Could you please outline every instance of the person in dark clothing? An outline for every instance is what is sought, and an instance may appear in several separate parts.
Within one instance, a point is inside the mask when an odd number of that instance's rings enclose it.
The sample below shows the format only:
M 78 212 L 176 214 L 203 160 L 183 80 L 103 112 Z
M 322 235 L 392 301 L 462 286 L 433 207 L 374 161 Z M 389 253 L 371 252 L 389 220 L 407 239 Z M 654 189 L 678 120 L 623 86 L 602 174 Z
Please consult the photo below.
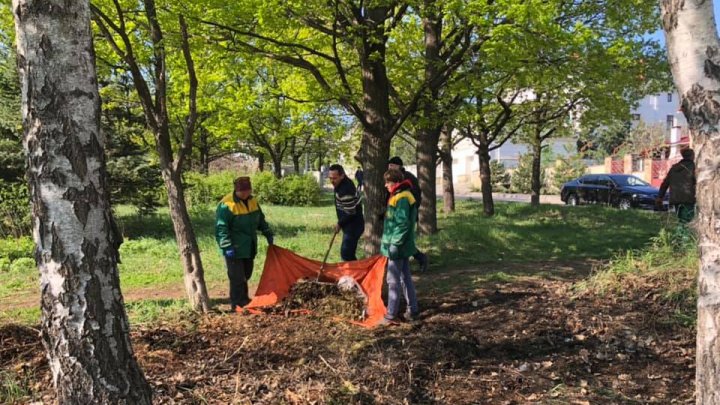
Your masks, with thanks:
M 661 185 L 659 193 L 656 201 L 656 205 L 660 205 L 669 187 L 670 191 L 669 204 L 675 207 L 676 213 L 680 222 L 684 224 L 691 222 L 694 217 L 696 200 L 696 181 L 694 157 L 694 150 L 689 148 L 681 150 L 682 160 L 671 167 Z
M 234 180 L 234 192 L 225 196 L 217 206 L 216 215 L 216 241 L 225 258 L 230 286 L 230 301 L 231 311 L 236 311 L 247 305 L 250 301 L 248 293 L 248 283 L 253 271 L 254 261 L 257 251 L 257 232 L 259 231 L 266 237 L 268 245 L 273 245 L 273 234 L 257 201 L 252 195 L 251 181 L 249 177 L 240 177 Z
M 355 175 L 355 179 L 357 183 L 357 189 L 359 193 L 362 189 L 363 183 L 363 176 L 364 174 L 362 169 L 360 168 L 356 170 Z
M 343 167 L 337 163 L 330 166 L 328 177 L 334 188 L 335 204 L 338 221 L 334 228 L 336 233 L 342 230 L 343 236 L 340 255 L 343 261 L 352 261 L 357 260 L 356 251 L 359 240 L 364 231 L 364 220 L 360 196 L 353 182 L 346 175 Z
M 402 159 L 398 156 L 394 156 L 388 162 L 388 170 L 399 170 L 403 175 L 403 179 L 408 181 L 412 184 L 411 192 L 416 202 L 417 209 L 415 211 L 416 218 L 415 219 L 417 224 L 419 217 L 419 209 L 422 200 L 421 195 L 421 191 L 419 186 L 419 182 L 416 176 L 404 169 Z M 419 269 L 421 272 L 427 270 L 428 264 L 428 256 L 422 252 L 418 250 L 412 256 L 419 264 Z

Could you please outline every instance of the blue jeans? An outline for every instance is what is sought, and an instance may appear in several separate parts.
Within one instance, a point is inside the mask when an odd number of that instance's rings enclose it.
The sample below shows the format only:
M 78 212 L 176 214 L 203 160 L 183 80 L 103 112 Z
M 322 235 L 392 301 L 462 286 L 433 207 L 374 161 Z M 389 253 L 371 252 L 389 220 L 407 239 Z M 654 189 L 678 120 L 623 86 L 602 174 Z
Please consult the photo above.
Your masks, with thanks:
M 358 243 L 361 236 L 363 232 L 357 233 L 347 232 L 343 231 L 343 235 L 340 253 L 342 261 L 353 261 L 357 260 L 356 253 Z
M 399 299 L 401 292 L 407 304 L 409 313 L 416 316 L 419 311 L 414 285 L 410 274 L 408 257 L 402 259 L 388 260 L 386 279 L 388 286 L 388 302 L 386 319 L 393 320 L 397 317 L 399 308 Z

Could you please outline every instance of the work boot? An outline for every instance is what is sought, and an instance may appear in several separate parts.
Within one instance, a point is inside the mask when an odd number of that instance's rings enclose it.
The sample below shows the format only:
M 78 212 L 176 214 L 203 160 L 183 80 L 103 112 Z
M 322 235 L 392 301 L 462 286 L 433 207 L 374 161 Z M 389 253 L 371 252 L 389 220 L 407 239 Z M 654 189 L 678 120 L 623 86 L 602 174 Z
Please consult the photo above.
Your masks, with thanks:
M 398 325 L 398 322 L 394 320 L 393 320 L 383 317 L 382 320 L 379 321 L 376 326 L 381 327 L 388 327 Z
M 419 314 L 417 313 L 414 314 L 408 311 L 409 312 L 405 312 L 404 317 L 405 320 L 410 323 L 414 323 L 412 324 L 419 322 Z

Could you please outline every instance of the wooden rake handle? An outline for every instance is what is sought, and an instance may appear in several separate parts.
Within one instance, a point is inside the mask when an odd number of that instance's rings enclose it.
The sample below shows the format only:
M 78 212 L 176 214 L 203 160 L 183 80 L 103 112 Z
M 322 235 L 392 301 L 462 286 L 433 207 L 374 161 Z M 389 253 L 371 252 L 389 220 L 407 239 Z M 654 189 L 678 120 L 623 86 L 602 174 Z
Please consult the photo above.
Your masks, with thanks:
M 322 274 L 328 257 L 334 243 L 334 241 L 339 231 L 334 231 L 333 235 L 331 239 L 330 244 L 324 256 L 323 261 L 317 276 L 316 281 L 318 281 Z

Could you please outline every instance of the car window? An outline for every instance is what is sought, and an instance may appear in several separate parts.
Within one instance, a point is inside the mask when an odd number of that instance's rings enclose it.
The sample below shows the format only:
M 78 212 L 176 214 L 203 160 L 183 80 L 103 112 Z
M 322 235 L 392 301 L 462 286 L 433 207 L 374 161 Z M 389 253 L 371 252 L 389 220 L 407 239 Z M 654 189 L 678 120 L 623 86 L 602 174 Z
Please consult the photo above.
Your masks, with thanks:
M 649 186 L 650 184 L 637 177 L 633 176 L 623 176 L 615 178 L 615 180 L 619 185 L 624 186 Z
M 595 184 L 597 179 L 597 176 L 584 176 L 580 181 L 582 184 L 589 185 Z
M 611 179 L 610 177 L 606 176 L 599 176 L 598 181 L 597 179 L 597 184 L 603 186 L 607 187 L 611 187 L 615 185 L 615 184 Z

